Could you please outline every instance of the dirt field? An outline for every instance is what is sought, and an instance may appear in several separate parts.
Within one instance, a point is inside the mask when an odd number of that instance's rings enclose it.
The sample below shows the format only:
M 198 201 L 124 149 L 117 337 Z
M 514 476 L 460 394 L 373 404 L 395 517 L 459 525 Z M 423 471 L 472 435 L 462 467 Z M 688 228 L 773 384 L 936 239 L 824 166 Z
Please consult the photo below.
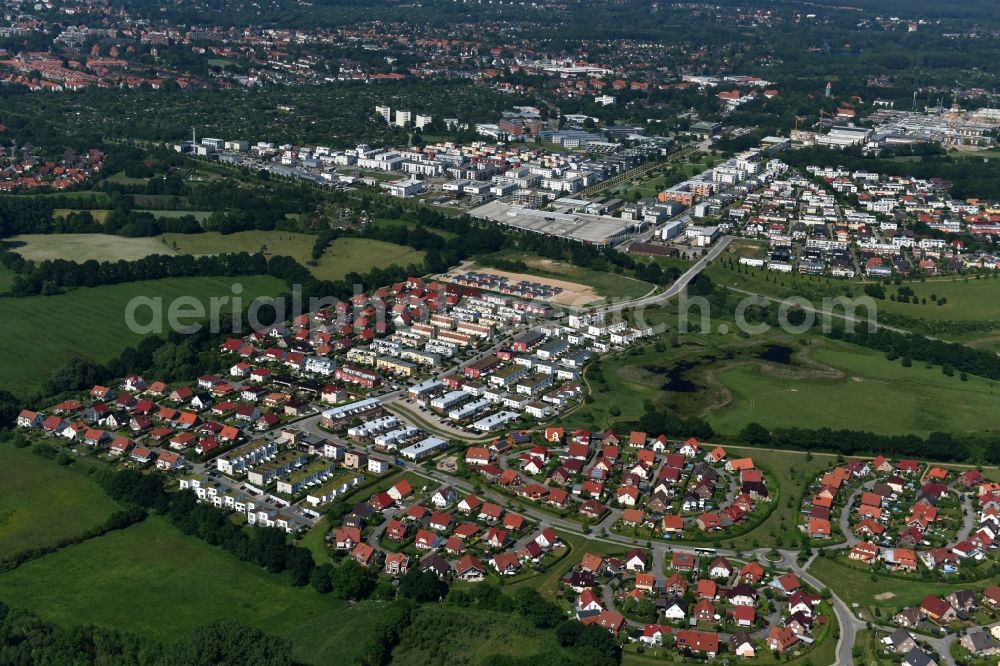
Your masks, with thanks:
M 452 282 L 457 276 L 467 272 L 473 271 L 492 274 L 504 277 L 513 282 L 526 281 L 539 283 L 561 288 L 561 292 L 552 298 L 541 301 L 561 305 L 576 307 L 583 307 L 604 300 L 592 287 L 577 283 L 546 277 L 539 277 L 534 275 L 517 273 L 491 268 L 481 268 L 473 266 L 470 262 L 466 262 L 449 272 L 438 277 L 441 281 Z
M 68 259 L 78 262 L 91 260 L 104 261 L 131 261 L 155 254 L 173 255 L 178 253 L 164 244 L 157 238 L 130 238 L 101 234 L 27 234 L 13 237 L 12 242 L 25 244 L 12 249 L 27 259 L 37 261 L 60 259 Z

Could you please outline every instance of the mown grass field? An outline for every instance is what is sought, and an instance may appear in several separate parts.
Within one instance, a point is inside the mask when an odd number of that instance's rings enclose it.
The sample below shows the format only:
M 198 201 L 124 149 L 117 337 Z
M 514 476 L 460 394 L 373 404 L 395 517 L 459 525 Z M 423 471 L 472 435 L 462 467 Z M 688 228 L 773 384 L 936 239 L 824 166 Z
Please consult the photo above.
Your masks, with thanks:
M 28 549 L 53 545 L 62 539 L 76 536 L 103 523 L 118 507 L 97 484 L 79 472 L 66 467 L 61 467 L 32 453 L 27 449 L 17 449 L 5 445 L 0 447 L 0 557 L 12 555 Z
M 156 238 L 129 238 L 112 235 L 82 233 L 84 234 L 26 234 L 13 237 L 11 241 L 24 244 L 13 249 L 26 259 L 37 261 L 64 259 L 82 262 L 90 260 L 103 261 L 133 261 L 150 255 L 159 254 L 172 255 L 178 253 Z
M 759 365 L 741 365 L 717 372 L 714 376 L 732 393 L 732 402 L 707 418 L 718 432 L 733 434 L 749 423 L 756 421 L 767 427 L 847 428 L 889 434 L 994 430 L 1000 427 L 1000 389 L 987 380 L 971 376 L 965 381 L 944 375 L 940 367 L 927 368 L 924 363 L 915 362 L 908 369 L 898 361 L 889 361 L 880 353 L 845 344 L 826 341 L 822 346 L 811 350 L 810 355 L 814 360 L 843 372 L 843 377 L 835 379 L 787 376 L 762 372 Z
M 26 564 L 0 576 L 0 598 L 9 605 L 29 608 L 47 619 L 66 626 L 89 624 L 116 628 L 150 636 L 168 642 L 191 629 L 217 619 L 233 619 L 292 640 L 296 660 L 311 664 L 354 663 L 360 657 L 369 627 L 380 612 L 381 605 L 372 601 L 355 605 L 317 594 L 311 587 L 293 588 L 285 579 L 242 561 L 193 537 L 185 536 L 160 517 L 151 517 L 143 523 L 65 549 Z
M 277 294 L 285 288 L 284 281 L 268 276 L 247 276 L 236 279 L 217 277 L 173 278 L 90 288 L 81 288 L 59 295 L 0 299 L 0 321 L 4 322 L 5 343 L 14 350 L 0 366 L 0 388 L 24 397 L 38 389 L 51 372 L 73 356 L 80 356 L 96 362 L 104 362 L 116 356 L 124 349 L 139 342 L 143 336 L 129 331 L 124 316 L 127 303 L 134 297 L 162 297 L 164 305 L 163 326 L 167 326 L 166 307 L 174 299 L 181 296 L 194 296 L 208 308 L 210 297 L 231 296 L 231 285 L 238 281 L 243 287 L 242 297 L 245 304 L 257 296 Z M 143 309 L 136 314 L 144 324 L 148 313 Z
M 503 251 L 477 260 L 477 265 L 488 269 L 491 265 L 490 258 L 525 262 L 527 269 L 520 272 L 541 277 L 547 277 L 574 282 L 592 287 L 600 295 L 606 298 L 636 298 L 651 292 L 653 284 L 611 272 L 592 270 L 519 251 Z
M 358 238 L 340 238 L 333 242 L 323 255 L 317 266 L 310 268 L 317 278 L 331 280 L 341 279 L 349 273 L 356 272 L 363 275 L 376 267 L 384 268 L 394 264 L 404 268 L 409 265 L 422 265 L 425 253 L 408 247 L 380 241 Z M 382 285 L 367 285 L 371 287 Z
M 193 235 L 179 234 L 165 234 L 160 237 L 164 245 L 178 253 L 195 255 L 245 251 L 252 253 L 262 251 L 269 255 L 281 255 L 290 256 L 304 265 L 308 264 L 316 237 L 312 235 L 279 231 L 248 231 L 225 235 L 214 232 Z M 330 245 L 317 264 L 308 268 L 318 279 L 337 280 L 352 272 L 364 274 L 374 267 L 387 267 L 393 264 L 403 267 L 423 263 L 424 253 L 411 248 L 386 242 L 356 238 L 339 238 Z

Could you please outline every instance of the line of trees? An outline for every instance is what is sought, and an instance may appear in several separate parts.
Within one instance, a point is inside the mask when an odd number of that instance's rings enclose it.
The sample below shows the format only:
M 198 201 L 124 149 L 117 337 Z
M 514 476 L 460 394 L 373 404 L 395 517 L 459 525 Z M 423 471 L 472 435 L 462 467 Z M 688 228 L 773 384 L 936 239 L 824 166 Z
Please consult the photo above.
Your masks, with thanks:
M 937 364 L 944 367 L 994 380 L 1000 379 L 1000 358 L 995 353 L 977 349 L 958 343 L 952 343 L 917 335 L 908 335 L 881 328 L 872 333 L 865 329 L 846 334 L 838 328 L 831 330 L 831 337 L 839 337 L 848 342 L 884 352 L 889 355 L 896 358 L 900 357 Z
M 174 277 L 205 276 L 224 276 L 229 277 L 272 274 L 287 272 L 287 264 L 276 257 L 274 273 L 271 272 L 268 260 L 261 254 L 241 253 L 198 256 L 186 255 L 152 255 L 132 261 L 102 261 L 90 260 L 80 263 L 65 259 L 47 260 L 40 262 L 25 259 L 15 252 L 6 252 L 0 259 L 4 265 L 16 273 L 10 292 L 11 296 L 50 295 L 60 293 L 66 288 L 91 287 Z
M 965 442 L 948 433 L 934 432 L 924 438 L 914 435 L 883 435 L 867 431 L 801 428 L 779 428 L 771 430 L 755 422 L 744 427 L 739 434 L 740 440 L 755 446 L 808 451 L 818 451 L 841 454 L 845 456 L 858 455 L 883 455 L 891 457 L 908 457 L 947 462 L 969 462 L 976 451 Z
M 27 562 L 55 552 L 63 548 L 83 542 L 109 533 L 113 531 L 124 529 L 143 520 L 147 517 L 146 511 L 139 507 L 130 507 L 111 514 L 103 523 L 77 535 L 61 539 L 55 543 L 48 546 L 29 549 L 21 551 L 0 560 L 0 572 L 10 571 Z M 1 658 L 0 663 L 8 663 Z

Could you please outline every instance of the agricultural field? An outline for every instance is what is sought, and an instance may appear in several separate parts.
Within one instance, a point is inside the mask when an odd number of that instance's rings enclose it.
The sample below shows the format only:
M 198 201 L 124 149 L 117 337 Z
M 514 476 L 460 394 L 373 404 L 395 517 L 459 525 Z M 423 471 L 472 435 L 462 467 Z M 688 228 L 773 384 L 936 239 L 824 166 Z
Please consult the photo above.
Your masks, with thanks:
M 124 320 L 125 306 L 131 299 L 140 296 L 161 297 L 165 304 L 180 296 L 194 296 L 207 306 L 211 297 L 231 295 L 231 285 L 238 281 L 243 287 L 242 299 L 247 303 L 255 297 L 275 294 L 285 289 L 284 281 L 268 276 L 246 276 L 238 279 L 218 277 L 175 278 L 90 288 L 81 288 L 59 295 L 0 299 L 0 320 L 5 322 L 6 342 L 20 352 L 10 356 L 0 367 L 0 389 L 9 390 L 19 396 L 27 396 L 38 389 L 52 371 L 74 356 L 80 356 L 96 362 L 104 362 L 116 356 L 128 346 L 137 344 L 143 336 L 129 331 Z
M 129 238 L 113 235 L 85 233 L 81 234 L 26 234 L 13 237 L 10 241 L 19 245 L 12 249 L 26 259 L 37 261 L 61 259 L 69 259 L 79 262 L 91 260 L 102 261 L 132 261 L 156 254 L 172 255 L 177 253 L 155 238 Z
M 5 445 L 0 447 L 0 556 L 7 556 L 30 549 L 52 545 L 64 538 L 74 537 L 103 523 L 118 507 L 97 484 L 77 470 L 58 466 L 26 449 L 17 449 Z
M 310 587 L 292 588 L 285 579 L 242 561 L 193 537 L 185 536 L 160 517 L 150 517 L 144 522 L 40 558 L 0 576 L 0 598 L 9 605 L 29 608 L 47 619 L 66 626 L 86 623 L 126 630 L 166 641 L 205 623 L 207 618 L 236 620 L 292 641 L 295 660 L 309 664 L 354 663 L 361 655 L 366 633 L 380 611 L 380 603 L 370 602 L 353 605 L 317 593 Z
M 490 256 L 479 258 L 472 268 L 476 270 L 491 270 L 490 258 L 494 258 L 509 261 L 522 261 L 527 265 L 527 269 L 523 271 L 526 275 L 578 283 L 590 287 L 601 297 L 631 299 L 646 295 L 655 287 L 650 283 L 611 272 L 590 270 L 562 262 L 519 251 L 504 251 Z
M 836 371 L 834 377 L 819 370 L 791 368 L 787 370 L 762 368 L 760 364 L 737 364 L 715 371 L 712 376 L 731 394 L 730 402 L 708 414 L 708 420 L 717 431 L 733 435 L 748 423 L 756 421 L 768 427 L 847 427 L 842 414 L 852 414 L 850 428 L 888 434 L 911 433 L 922 435 L 935 431 L 957 432 L 990 430 L 1000 427 L 1000 388 L 987 380 L 971 376 L 964 382 L 957 376 L 945 376 L 940 367 L 927 368 L 924 363 L 914 363 L 912 367 L 903 367 L 900 361 L 889 361 L 880 353 L 840 343 L 824 341 L 821 346 L 812 346 L 808 352 L 809 358 Z M 808 420 L 802 421 L 802 414 L 809 414 Z

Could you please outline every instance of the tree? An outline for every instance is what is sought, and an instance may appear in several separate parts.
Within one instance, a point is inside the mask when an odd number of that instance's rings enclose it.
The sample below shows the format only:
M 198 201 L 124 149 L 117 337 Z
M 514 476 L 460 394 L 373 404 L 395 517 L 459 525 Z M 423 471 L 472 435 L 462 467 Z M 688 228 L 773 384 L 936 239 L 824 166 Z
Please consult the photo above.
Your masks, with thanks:
M 740 431 L 740 439 L 746 443 L 760 446 L 771 443 L 771 434 L 768 429 L 756 422 L 751 422 Z
M 419 603 L 437 601 L 447 596 L 449 586 L 430 571 L 420 571 L 416 568 L 412 568 L 400 579 L 399 590 L 400 594 Z
M 324 564 L 319 566 L 314 567 L 310 577 L 310 584 L 315 590 L 321 594 L 328 594 L 334 589 L 331 580 L 331 574 L 334 568 L 329 564 Z
M 362 600 L 368 597 L 374 588 L 374 579 L 370 572 L 353 560 L 349 560 L 332 571 L 331 580 L 335 592 L 338 597 L 354 601 Z

